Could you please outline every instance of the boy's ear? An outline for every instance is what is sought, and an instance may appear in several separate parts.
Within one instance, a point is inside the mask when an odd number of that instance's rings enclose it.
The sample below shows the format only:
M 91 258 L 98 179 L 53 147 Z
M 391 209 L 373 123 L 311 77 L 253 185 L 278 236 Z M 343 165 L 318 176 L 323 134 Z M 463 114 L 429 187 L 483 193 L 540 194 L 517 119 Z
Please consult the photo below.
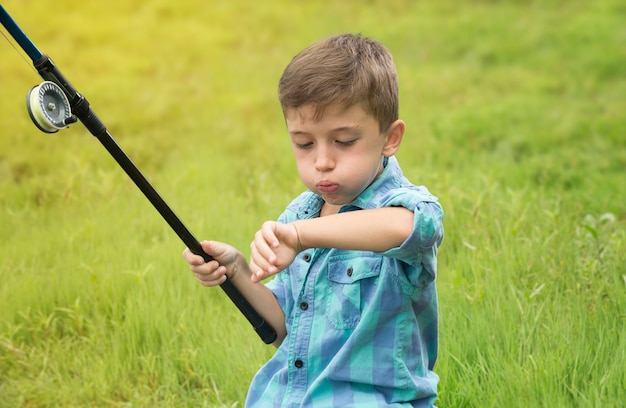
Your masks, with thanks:
M 393 156 L 400 146 L 405 129 L 405 123 L 401 120 L 396 120 L 390 126 L 386 136 L 386 141 L 382 152 L 384 156 L 388 157 Z

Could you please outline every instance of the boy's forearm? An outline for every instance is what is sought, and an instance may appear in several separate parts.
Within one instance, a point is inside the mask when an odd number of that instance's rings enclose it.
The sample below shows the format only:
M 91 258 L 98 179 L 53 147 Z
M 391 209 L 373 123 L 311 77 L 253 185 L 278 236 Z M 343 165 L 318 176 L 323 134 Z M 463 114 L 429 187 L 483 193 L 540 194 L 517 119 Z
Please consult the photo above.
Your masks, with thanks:
M 274 295 L 266 286 L 261 283 L 253 283 L 250 279 L 251 273 L 247 262 L 244 257 L 240 254 L 237 261 L 237 271 L 231 277 L 232 282 L 253 307 L 277 333 L 277 338 L 273 345 L 277 347 L 281 344 L 286 335 L 285 317 Z
M 322 217 L 297 221 L 293 223 L 298 233 L 300 250 L 311 248 L 333 248 L 349 250 L 359 250 L 379 252 L 385 251 L 399 246 L 406 240 L 413 230 L 413 212 L 403 207 L 387 207 L 375 209 L 351 211 Z

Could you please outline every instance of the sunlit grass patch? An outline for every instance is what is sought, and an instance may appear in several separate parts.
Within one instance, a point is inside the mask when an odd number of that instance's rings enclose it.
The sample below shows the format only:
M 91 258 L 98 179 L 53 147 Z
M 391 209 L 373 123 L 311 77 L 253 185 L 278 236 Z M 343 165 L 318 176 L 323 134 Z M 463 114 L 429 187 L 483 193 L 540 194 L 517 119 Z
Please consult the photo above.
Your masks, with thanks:
M 195 235 L 230 242 L 244 252 L 261 222 L 274 218 L 303 187 L 298 180 L 276 94 L 277 80 L 291 56 L 318 37 L 344 31 L 361 32 L 383 41 L 394 53 L 400 79 L 401 115 L 408 127 L 398 156 L 407 176 L 417 184 L 426 184 L 444 205 L 446 236 L 440 252 L 438 283 L 441 313 L 440 354 L 435 368 L 441 379 L 439 406 L 586 406 L 618 406 L 623 398 L 626 360 L 626 183 L 624 37 L 625 8 L 619 0 L 526 2 L 514 1 L 431 2 L 375 1 L 366 4 L 274 1 L 255 7 L 242 0 L 210 4 L 194 0 L 174 2 L 56 3 L 2 3 L 44 52 L 48 52 L 79 91 L 86 95 L 113 135 Z M 53 135 L 41 135 L 26 117 L 24 95 L 40 79 L 5 40 L 0 37 L 0 240 L 0 407 L 113 406 L 242 406 L 250 379 L 272 353 L 220 290 L 198 286 L 180 257 L 181 242 L 101 146 L 80 124 Z

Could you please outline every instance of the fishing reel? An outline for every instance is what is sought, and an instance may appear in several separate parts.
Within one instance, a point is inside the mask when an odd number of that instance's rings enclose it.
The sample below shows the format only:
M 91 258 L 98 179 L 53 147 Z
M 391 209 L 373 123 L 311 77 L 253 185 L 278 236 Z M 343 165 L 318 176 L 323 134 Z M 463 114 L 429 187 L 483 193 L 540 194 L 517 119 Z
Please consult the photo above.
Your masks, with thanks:
M 56 83 L 49 81 L 45 81 L 39 85 L 33 87 L 28 91 L 26 101 L 27 109 L 32 122 L 42 131 L 46 133 L 55 133 L 59 130 L 67 127 L 78 120 L 76 116 L 72 114 L 70 103 L 65 93 Z

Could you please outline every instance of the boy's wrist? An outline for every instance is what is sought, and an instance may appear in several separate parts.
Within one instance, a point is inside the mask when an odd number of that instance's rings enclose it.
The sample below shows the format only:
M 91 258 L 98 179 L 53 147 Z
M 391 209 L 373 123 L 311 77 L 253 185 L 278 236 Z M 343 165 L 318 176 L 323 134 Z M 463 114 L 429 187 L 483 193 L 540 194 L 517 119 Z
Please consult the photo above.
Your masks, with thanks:
M 249 271 L 248 263 L 246 259 L 241 252 L 238 252 L 235 262 L 233 264 L 232 270 L 226 276 L 233 282 L 239 278 L 245 275 L 249 275 L 251 274 L 246 274 L 246 270 Z
M 310 248 L 310 247 L 306 245 L 305 241 L 303 239 L 303 222 L 301 221 L 296 221 L 291 223 L 294 229 L 296 237 L 296 241 L 294 249 L 295 249 L 296 253 L 299 253 L 305 250 Z

